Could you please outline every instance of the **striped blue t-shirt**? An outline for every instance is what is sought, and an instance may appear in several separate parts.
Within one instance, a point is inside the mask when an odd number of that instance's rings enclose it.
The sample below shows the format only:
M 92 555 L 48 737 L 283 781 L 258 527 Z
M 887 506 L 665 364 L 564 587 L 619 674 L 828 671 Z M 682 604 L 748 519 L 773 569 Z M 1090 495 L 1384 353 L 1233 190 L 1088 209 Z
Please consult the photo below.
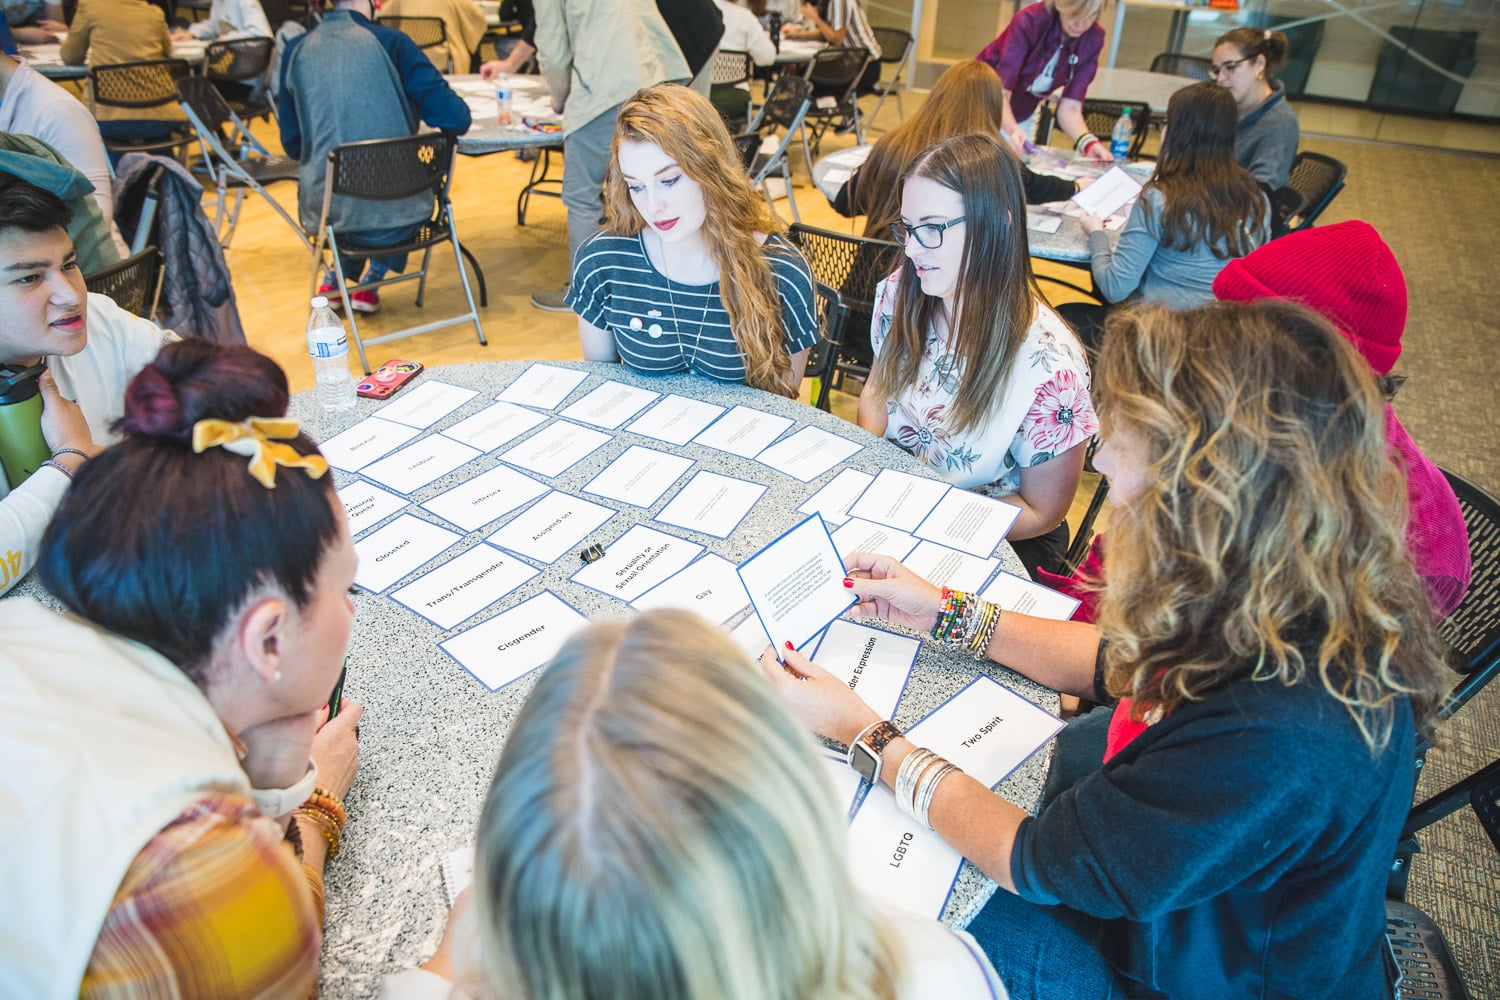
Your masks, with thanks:
M 732 334 L 717 281 L 706 285 L 690 285 L 668 280 L 651 264 L 640 236 L 617 236 L 601 231 L 583 243 L 579 250 L 566 303 L 584 320 L 599 329 L 612 332 L 620 359 L 635 370 L 651 373 L 675 373 L 688 371 L 726 382 L 744 383 L 746 375 L 742 353 Z M 811 272 L 801 254 L 783 237 L 772 234 L 761 248 L 770 266 L 779 301 L 786 350 L 793 355 L 814 345 L 820 338 Z

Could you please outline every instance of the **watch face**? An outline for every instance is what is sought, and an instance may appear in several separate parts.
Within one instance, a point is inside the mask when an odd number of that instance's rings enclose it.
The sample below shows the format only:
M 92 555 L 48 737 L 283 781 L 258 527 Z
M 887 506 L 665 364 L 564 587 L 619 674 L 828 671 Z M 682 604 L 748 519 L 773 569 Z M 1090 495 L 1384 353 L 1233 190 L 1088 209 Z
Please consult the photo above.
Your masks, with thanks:
M 874 784 L 878 779 L 880 763 L 880 757 L 861 741 L 850 748 L 849 762 L 852 768 L 867 782 Z

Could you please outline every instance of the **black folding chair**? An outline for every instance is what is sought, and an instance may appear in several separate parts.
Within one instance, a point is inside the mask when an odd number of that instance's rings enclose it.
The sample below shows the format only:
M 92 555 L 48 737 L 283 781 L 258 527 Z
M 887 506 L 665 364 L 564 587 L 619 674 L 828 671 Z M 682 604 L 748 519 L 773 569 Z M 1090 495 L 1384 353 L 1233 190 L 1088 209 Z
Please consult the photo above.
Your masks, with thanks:
M 90 292 L 106 295 L 122 308 L 149 320 L 154 316 L 160 291 L 162 274 L 162 255 L 155 246 L 149 246 L 125 260 L 85 278 L 86 289 Z
M 88 92 L 90 109 L 98 120 L 100 108 L 147 109 L 176 109 L 177 103 L 176 82 L 191 75 L 191 67 L 187 61 L 180 59 L 164 59 L 95 66 L 88 69 Z M 135 152 L 150 153 L 171 150 L 175 155 L 193 141 L 194 133 L 184 121 L 157 139 L 133 140 L 104 138 L 104 146 L 111 152 Z
M 894 96 L 897 102 L 899 120 L 904 121 L 904 109 L 901 96 L 901 84 L 914 44 L 914 39 L 910 33 L 899 29 L 874 26 L 872 30 L 882 53 L 878 60 L 883 66 L 893 65 L 897 68 L 890 80 L 877 80 L 870 88 L 860 91 L 859 96 L 870 94 L 878 95 L 878 99 L 868 116 L 862 116 L 863 120 L 870 122 L 872 126 L 885 99 L 889 96 Z
M 755 136 L 755 149 L 759 150 L 767 138 L 775 137 L 775 149 L 769 154 L 755 152 L 748 168 L 752 185 L 761 188 L 774 212 L 774 200 L 766 183 L 773 174 L 780 173 L 795 222 L 801 220 L 793 193 L 788 151 L 794 136 L 801 134 L 803 123 L 811 102 L 811 85 L 805 79 L 784 75 L 776 80 L 744 136 L 736 140 L 743 156 L 749 152 L 750 137 Z
M 1211 59 L 1169 52 L 1163 52 L 1154 57 L 1149 68 L 1149 72 L 1180 76 L 1202 81 L 1214 81 Z
M 462 247 L 454 225 L 449 193 L 456 142 L 446 133 L 424 133 L 419 135 L 341 144 L 328 153 L 324 198 L 317 236 L 313 246 L 313 287 L 317 288 L 324 269 L 324 248 L 331 254 L 334 275 L 342 275 L 342 256 L 375 257 L 422 251 L 421 267 L 412 272 L 392 275 L 350 287 L 340 278 L 335 279 L 364 373 L 371 373 L 355 313 L 350 304 L 350 293 L 418 279 L 417 307 L 422 307 L 432 247 L 445 242 L 450 243 L 468 308 L 463 314 L 410 327 L 368 340 L 370 346 L 460 323 L 471 322 L 481 345 L 487 344 L 469 282 L 465 258 L 472 264 L 481 286 L 481 303 L 485 298 L 483 274 L 467 250 Z M 339 237 L 328 224 L 334 198 L 391 201 L 429 193 L 434 201 L 431 217 L 411 240 L 395 245 L 367 245 L 356 242 L 357 233 Z
M 749 89 L 740 90 L 740 84 L 749 84 L 753 73 L 753 62 L 749 53 L 737 50 L 718 50 L 715 55 L 711 79 L 714 100 L 731 131 L 745 127 L 753 111 Z M 744 94 L 743 109 L 731 115 L 726 113 L 723 93 L 730 93 L 737 98 L 739 94 Z
M 1288 186 L 1301 194 L 1305 201 L 1304 209 L 1286 220 L 1286 232 L 1292 232 L 1311 227 L 1337 194 L 1344 188 L 1347 166 L 1333 157 L 1305 151 L 1297 153 L 1290 172 Z
M 804 152 L 810 166 L 825 132 L 830 128 L 841 130 L 853 128 L 858 144 L 864 144 L 862 125 L 857 99 L 858 84 L 872 56 L 865 48 L 830 46 L 818 51 L 808 65 L 804 78 L 816 88 L 833 91 L 813 98 L 802 129 Z M 810 128 L 812 132 L 810 141 L 807 132 Z
M 298 181 L 300 168 L 297 161 L 289 157 L 272 155 L 251 133 L 247 126 L 234 112 L 210 80 L 202 77 L 190 77 L 178 82 L 177 89 L 181 105 L 197 136 L 201 154 L 199 162 L 217 193 L 216 210 L 213 221 L 221 246 L 227 248 L 231 242 L 246 188 L 253 191 L 271 205 L 310 250 L 313 244 L 295 218 L 266 190 L 265 185 L 279 181 Z M 233 208 L 227 208 L 227 192 L 232 186 L 235 190 Z
M 794 224 L 787 235 L 800 248 L 816 281 L 838 292 L 840 309 L 825 331 L 826 348 L 819 352 L 820 366 L 812 373 L 822 381 L 815 406 L 828 411 L 830 389 L 842 387 L 846 376 L 865 379 L 874 360 L 869 335 L 874 306 L 874 287 L 895 268 L 901 249 L 896 243 L 870 239 Z
M 274 116 L 274 106 L 267 96 L 268 77 L 274 49 L 274 39 L 257 37 L 212 42 L 205 49 L 204 75 L 217 86 L 231 108 L 242 118 L 270 118 Z M 240 96 L 238 91 L 248 86 L 248 96 Z
M 446 66 L 446 73 L 453 73 L 455 69 L 447 49 L 446 25 L 440 17 L 394 15 L 378 17 L 378 23 L 396 29 L 407 35 L 431 58 L 431 49 L 441 49 L 440 58 L 441 66 Z M 439 60 L 433 60 L 437 65 Z
M 1132 124 L 1132 137 L 1128 155 L 1131 159 L 1138 159 L 1145 142 L 1152 112 L 1148 103 L 1135 101 L 1111 101 L 1087 99 L 1082 102 L 1083 116 L 1089 131 L 1108 144 L 1116 122 L 1122 115 L 1129 114 Z M 1039 110 L 1037 134 L 1039 144 L 1045 145 L 1049 140 L 1055 117 L 1050 102 L 1043 102 Z

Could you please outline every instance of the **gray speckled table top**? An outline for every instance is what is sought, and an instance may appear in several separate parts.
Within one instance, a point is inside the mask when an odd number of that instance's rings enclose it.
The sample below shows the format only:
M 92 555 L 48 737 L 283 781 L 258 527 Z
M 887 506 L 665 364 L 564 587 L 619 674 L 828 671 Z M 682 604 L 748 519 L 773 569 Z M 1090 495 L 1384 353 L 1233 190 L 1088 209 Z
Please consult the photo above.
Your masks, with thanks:
M 448 911 L 439 869 L 442 856 L 468 844 L 507 730 L 533 684 L 532 674 L 492 694 L 437 647 L 438 642 L 548 588 L 590 617 L 623 617 L 633 613 L 626 605 L 567 579 L 581 565 L 571 553 L 498 603 L 446 633 L 384 595 L 359 592 L 345 693 L 364 705 L 359 777 L 348 798 L 349 821 L 340 856 L 328 868 L 321 996 L 328 1000 L 374 996 L 381 975 L 417 964 L 434 950 Z M 721 385 L 696 376 L 644 376 L 617 365 L 547 362 L 590 372 L 558 410 L 608 379 L 725 405 L 744 404 L 795 419 L 795 427 L 818 426 L 866 446 L 848 461 L 806 484 L 757 463 L 693 444 L 678 448 L 621 430 L 601 449 L 548 483 L 573 494 L 632 443 L 679 453 L 696 463 L 649 511 L 609 502 L 622 511 L 587 539 L 607 545 L 636 523 L 647 522 L 699 468 L 766 484 L 770 487 L 736 532 L 724 540 L 654 523 L 653 527 L 689 538 L 738 563 L 802 518 L 797 508 L 843 468 L 874 472 L 888 468 L 926 475 L 925 467 L 893 445 L 812 407 L 737 385 Z M 895 718 L 909 726 L 973 679 L 978 663 L 925 643 Z M 479 410 L 530 365 L 525 361 L 442 367 L 423 373 L 412 385 L 438 380 L 479 390 L 478 396 L 432 426 L 435 432 Z M 361 400 L 356 414 L 325 416 L 310 392 L 297 395 L 291 410 L 314 440 L 323 440 L 388 404 Z M 995 887 L 966 862 L 944 917 L 965 924 Z M 1034 755 L 999 787 L 1006 799 L 1034 809 L 1045 775 L 1046 751 Z M 492 452 L 414 493 L 406 512 L 435 523 L 444 522 L 414 505 L 500 463 Z M 991 667 L 1001 681 L 1051 712 L 1057 710 L 1056 695 L 1002 668 Z M 505 518 L 465 537 L 441 559 L 479 545 Z M 1009 547 L 1001 544 L 1004 567 L 1022 572 Z M 336 473 L 341 488 L 360 478 L 354 474 Z

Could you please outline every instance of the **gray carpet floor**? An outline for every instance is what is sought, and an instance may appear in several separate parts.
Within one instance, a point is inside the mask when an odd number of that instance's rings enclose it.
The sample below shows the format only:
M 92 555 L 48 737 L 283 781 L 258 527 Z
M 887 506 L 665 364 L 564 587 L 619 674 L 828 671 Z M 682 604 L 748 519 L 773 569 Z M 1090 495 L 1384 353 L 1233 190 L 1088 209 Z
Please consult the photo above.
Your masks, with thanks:
M 1429 458 L 1500 496 L 1500 403 L 1496 358 L 1500 351 L 1500 320 L 1490 299 L 1500 288 L 1494 272 L 1500 253 L 1500 158 L 1303 135 L 1302 148 L 1334 156 L 1349 166 L 1347 185 L 1317 222 L 1361 219 L 1373 225 L 1393 248 L 1407 278 L 1410 306 L 1403 355 L 1394 372 L 1409 376 L 1394 405 L 1404 425 Z M 1500 855 L 1467 807 L 1426 831 L 1410 877 L 1409 899 L 1430 914 L 1444 931 L 1475 1000 L 1500 1000 Z M 1500 756 L 1500 685 L 1492 685 L 1448 723 L 1422 777 L 1417 797 L 1429 796 Z

